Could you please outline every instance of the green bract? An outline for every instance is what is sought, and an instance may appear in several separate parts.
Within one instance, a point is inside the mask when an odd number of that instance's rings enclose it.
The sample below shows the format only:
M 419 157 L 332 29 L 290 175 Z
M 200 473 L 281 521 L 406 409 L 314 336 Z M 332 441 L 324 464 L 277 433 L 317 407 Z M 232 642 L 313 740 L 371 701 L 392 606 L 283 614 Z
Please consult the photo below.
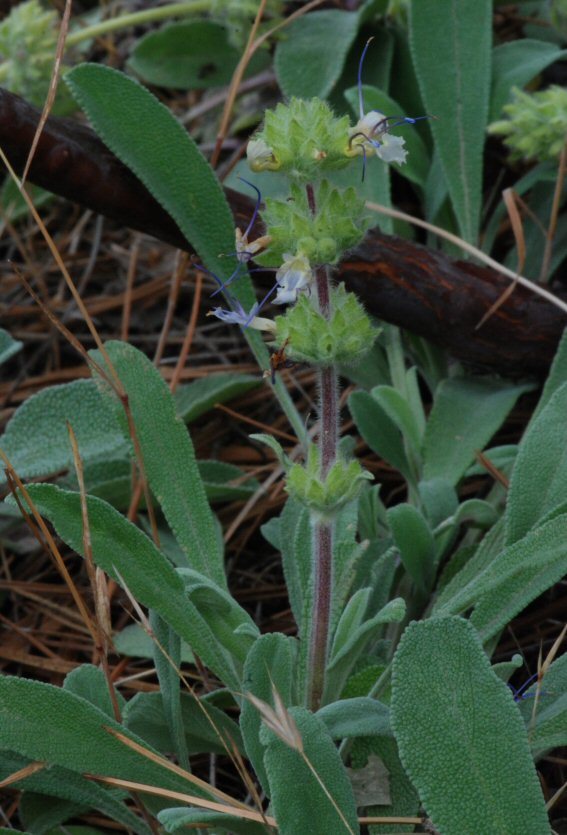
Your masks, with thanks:
M 276 344 L 281 346 L 286 342 L 286 353 L 292 360 L 320 366 L 332 365 L 338 363 L 347 364 L 357 362 L 370 350 L 378 333 L 355 295 L 346 291 L 343 284 L 331 290 L 331 317 L 327 319 L 315 310 L 309 298 L 305 294 L 301 294 L 296 304 L 284 315 L 276 317 Z
M 317 180 L 326 171 L 345 167 L 349 162 L 346 152 L 348 148 L 350 123 L 348 117 L 335 117 L 327 104 L 317 99 L 305 100 L 292 98 L 287 106 L 281 103 L 273 110 L 266 112 L 264 127 L 249 144 L 248 158 L 252 171 L 273 170 L 285 171 L 290 177 L 304 182 Z
M 291 200 L 266 199 L 266 209 L 261 213 L 271 240 L 268 251 L 256 259 L 261 265 L 278 267 L 287 252 L 300 252 L 307 257 L 312 264 L 335 264 L 346 250 L 356 246 L 362 239 L 369 225 L 369 219 L 363 200 L 359 199 L 354 188 L 339 191 L 324 180 L 315 191 L 316 215 L 312 215 L 304 188 L 295 184 L 291 185 Z
M 293 464 L 287 473 L 286 491 L 304 505 L 323 516 L 334 516 L 337 510 L 358 497 L 364 481 L 373 479 L 372 475 L 363 469 L 358 461 L 354 459 L 347 461 L 340 458 L 333 464 L 324 480 L 320 478 L 320 467 L 319 452 L 316 446 L 312 445 L 309 449 L 306 465 Z
M 527 93 L 517 88 L 513 89 L 514 100 L 502 108 L 508 118 L 491 124 L 488 129 L 491 134 L 503 136 L 505 144 L 512 150 L 512 159 L 556 160 L 561 152 L 567 132 L 567 89 L 554 85 L 543 91 L 532 93 Z
M 2 57 L 0 69 L 0 83 L 10 91 L 22 96 L 37 105 L 43 104 L 47 92 L 56 50 L 57 36 L 57 13 L 52 10 L 45 11 L 37 0 L 30 0 L 15 7 L 0 25 L 0 53 Z

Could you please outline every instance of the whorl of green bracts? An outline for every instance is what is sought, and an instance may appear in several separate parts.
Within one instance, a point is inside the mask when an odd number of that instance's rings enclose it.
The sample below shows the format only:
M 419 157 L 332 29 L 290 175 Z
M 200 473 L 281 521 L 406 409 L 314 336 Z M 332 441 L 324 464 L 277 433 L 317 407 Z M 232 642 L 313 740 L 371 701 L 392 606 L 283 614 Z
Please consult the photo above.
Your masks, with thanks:
M 278 346 L 286 345 L 285 351 L 291 360 L 308 363 L 319 367 L 337 364 L 352 364 L 358 362 L 371 348 L 378 333 L 364 309 L 354 294 L 346 291 L 343 284 L 331 290 L 331 314 L 329 320 L 314 309 L 312 302 L 305 293 L 301 294 L 296 304 L 283 315 L 275 318 L 276 330 L 275 341 Z
M 333 516 L 341 507 L 357 498 L 363 485 L 366 480 L 372 480 L 373 476 L 362 468 L 359 462 L 354 459 L 347 461 L 340 458 L 333 464 L 324 480 L 320 477 L 319 453 L 316 446 L 310 445 L 306 465 L 294 464 L 288 469 L 286 484 L 286 491 L 301 503 L 322 516 Z
M 275 109 L 266 112 L 264 126 L 249 143 L 247 153 L 250 166 L 253 171 L 276 170 L 286 172 L 291 179 L 315 182 L 328 171 L 346 166 L 350 161 L 346 154 L 348 148 L 350 123 L 348 117 L 336 118 L 326 103 L 317 99 L 307 100 L 292 98 L 288 104 L 279 103 Z
M 37 0 L 29 0 L 16 6 L 0 24 L 0 83 L 10 91 L 22 96 L 34 104 L 42 105 L 47 93 L 56 50 L 58 14 L 53 10 L 44 10 Z
M 299 252 L 307 257 L 311 264 L 335 264 L 345 251 L 359 244 L 371 223 L 363 200 L 359 199 L 354 188 L 339 190 L 324 180 L 315 191 L 316 214 L 313 216 L 309 207 L 305 189 L 295 184 L 291 188 L 291 200 L 266 199 L 266 208 L 260 213 L 271 241 L 269 249 L 256 259 L 261 265 L 279 267 L 287 252 Z
M 491 124 L 488 129 L 490 134 L 502 136 L 506 145 L 511 149 L 511 159 L 522 159 L 542 161 L 557 159 L 563 147 L 567 133 L 567 89 L 554 85 L 545 90 L 533 93 L 528 93 L 513 87 L 513 100 L 502 108 L 507 118 Z

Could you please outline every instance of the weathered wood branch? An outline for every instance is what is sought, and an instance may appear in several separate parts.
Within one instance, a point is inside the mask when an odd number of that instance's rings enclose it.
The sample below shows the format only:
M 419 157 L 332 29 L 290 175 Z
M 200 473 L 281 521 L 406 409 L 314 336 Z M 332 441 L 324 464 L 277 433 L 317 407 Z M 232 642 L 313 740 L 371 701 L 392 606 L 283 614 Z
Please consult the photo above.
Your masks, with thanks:
M 478 322 L 509 285 L 509 280 L 494 270 L 462 260 L 451 259 L 442 253 L 397 237 L 383 235 L 378 228 L 371 230 L 360 247 L 348 254 L 339 269 L 339 278 L 361 298 L 370 312 L 384 320 L 401 326 L 447 348 L 455 357 L 482 368 L 516 376 L 545 374 L 567 320 L 564 313 L 546 301 L 519 287 L 482 328 L 476 329 Z M 30 181 L 126 226 L 149 234 L 176 247 L 190 249 L 184 237 L 174 222 L 134 175 L 108 150 L 91 129 L 71 119 L 50 118 L 42 134 L 29 174 Z M 20 98 L 0 89 L 0 144 L 18 174 L 23 170 L 40 113 Z M 251 203 L 242 195 L 227 189 L 227 196 L 239 225 L 246 225 L 251 212 Z

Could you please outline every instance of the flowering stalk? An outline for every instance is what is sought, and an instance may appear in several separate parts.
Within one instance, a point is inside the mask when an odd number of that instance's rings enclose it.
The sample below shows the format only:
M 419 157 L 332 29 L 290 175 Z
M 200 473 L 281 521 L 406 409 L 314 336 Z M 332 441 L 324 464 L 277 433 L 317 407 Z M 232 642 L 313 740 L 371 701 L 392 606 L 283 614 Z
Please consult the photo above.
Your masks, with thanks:
M 290 363 L 308 363 L 316 369 L 319 395 L 319 434 L 316 444 L 307 443 L 305 462 L 292 462 L 276 440 L 268 435 L 255 435 L 275 452 L 286 474 L 286 492 L 310 512 L 312 540 L 311 585 L 313 592 L 312 611 L 298 620 L 299 640 L 306 643 L 301 656 L 307 661 L 302 699 L 315 712 L 326 698 L 326 670 L 331 649 L 331 628 L 337 614 L 333 609 L 333 554 L 337 518 L 344 508 L 358 499 L 366 479 L 373 479 L 339 442 L 338 366 L 355 364 L 369 351 L 378 332 L 355 295 L 331 283 L 330 272 L 347 251 L 359 243 L 369 225 L 364 203 L 353 187 L 341 190 L 325 179 L 327 173 L 345 167 L 360 157 L 374 156 L 385 162 L 405 162 L 404 139 L 390 135 L 390 130 L 400 124 L 412 124 L 418 119 L 386 116 L 376 111 L 364 113 L 361 71 L 363 54 L 359 68 L 360 120 L 353 126 L 347 117 L 337 118 L 323 101 L 294 99 L 266 113 L 263 127 L 248 144 L 247 155 L 252 172 L 279 171 L 288 175 L 291 190 L 288 199 L 266 199 L 264 210 L 260 209 L 260 195 L 254 183 L 245 181 L 258 195 L 254 216 L 244 233 L 236 232 L 236 268 L 226 282 L 217 281 L 231 309 L 216 308 L 210 313 L 223 321 L 264 330 L 276 349 L 268 378 Z M 252 261 L 275 272 L 275 283 L 267 295 L 247 312 L 228 291 L 228 287 Z M 288 307 L 272 321 L 258 314 L 271 304 Z M 257 212 L 261 216 L 266 232 L 254 241 L 249 241 Z
M 307 691 L 309 707 L 314 711 L 319 709 L 324 688 L 329 641 L 329 633 L 333 580 L 333 519 L 318 518 L 312 514 L 313 524 L 313 568 L 314 588 L 313 615 L 309 654 L 309 679 Z M 319 441 L 320 479 L 324 482 L 337 457 L 337 449 L 339 433 L 339 422 L 337 388 L 337 373 L 331 364 L 318 370 L 320 432 Z M 316 287 L 319 312 L 329 321 L 331 313 L 330 300 L 330 280 L 328 268 L 322 265 L 315 272 Z M 308 204 L 312 215 L 316 216 L 316 206 L 313 186 L 309 183 L 306 187 Z

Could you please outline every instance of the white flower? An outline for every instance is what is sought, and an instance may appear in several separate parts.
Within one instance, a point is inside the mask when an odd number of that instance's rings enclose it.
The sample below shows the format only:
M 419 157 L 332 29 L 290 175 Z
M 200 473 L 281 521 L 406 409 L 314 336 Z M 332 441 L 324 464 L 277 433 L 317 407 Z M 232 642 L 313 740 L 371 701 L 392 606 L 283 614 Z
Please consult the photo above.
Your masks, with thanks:
M 405 163 L 407 154 L 403 137 L 390 135 L 389 130 L 388 118 L 378 111 L 370 111 L 364 115 L 350 131 L 350 140 L 349 144 L 351 153 L 367 156 L 371 156 L 374 154 L 387 163 L 397 162 L 401 164 Z
M 384 133 L 380 140 L 380 146 L 376 149 L 376 153 L 385 163 L 397 163 L 402 164 L 406 163 L 407 151 L 405 148 L 405 141 L 403 137 Z
M 251 170 L 257 172 L 265 170 L 275 170 L 280 166 L 276 161 L 273 152 L 263 138 L 258 139 L 253 139 L 248 142 L 247 149 L 247 158 Z
M 284 261 L 280 268 L 276 271 L 276 279 L 277 293 L 273 303 L 277 304 L 292 303 L 296 301 L 298 292 L 309 286 L 313 276 L 311 267 L 307 258 L 301 254 L 294 255 L 289 253 L 284 255 Z

